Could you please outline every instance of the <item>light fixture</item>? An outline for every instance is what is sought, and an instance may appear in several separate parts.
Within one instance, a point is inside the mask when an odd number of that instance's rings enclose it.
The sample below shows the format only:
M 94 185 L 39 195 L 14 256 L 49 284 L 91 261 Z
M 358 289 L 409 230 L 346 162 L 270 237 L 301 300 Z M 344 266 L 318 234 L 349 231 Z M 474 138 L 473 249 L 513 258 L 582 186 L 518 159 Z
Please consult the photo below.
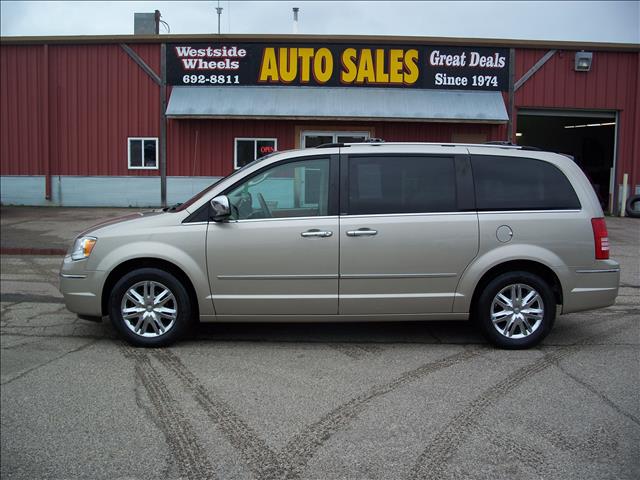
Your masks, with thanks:
M 574 70 L 577 72 L 586 72 L 590 71 L 593 57 L 593 53 L 591 52 L 580 51 L 575 53 L 575 61 Z
M 523 133 L 522 132 L 518 132 L 514 135 L 517 137 L 522 137 L 523 135 Z
M 616 124 L 615 122 L 608 122 L 604 123 L 598 123 L 588 124 L 572 125 L 568 125 L 564 126 L 565 129 L 582 128 L 591 127 L 612 126 Z

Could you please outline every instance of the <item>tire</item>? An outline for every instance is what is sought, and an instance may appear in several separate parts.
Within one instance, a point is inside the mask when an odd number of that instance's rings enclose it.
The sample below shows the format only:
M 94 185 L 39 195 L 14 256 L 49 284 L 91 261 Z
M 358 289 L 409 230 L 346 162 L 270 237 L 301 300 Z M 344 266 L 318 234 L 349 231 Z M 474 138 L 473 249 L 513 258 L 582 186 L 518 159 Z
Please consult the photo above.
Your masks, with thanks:
M 640 218 L 640 195 L 635 195 L 630 197 L 627 201 L 625 208 L 626 216 L 634 218 Z
M 498 347 L 508 349 L 526 349 L 534 346 L 547 336 L 551 329 L 555 320 L 556 308 L 555 297 L 549 285 L 543 279 L 536 275 L 525 271 L 515 271 L 501 274 L 492 280 L 485 286 L 478 299 L 475 315 L 476 322 L 489 342 Z M 511 302 L 514 297 L 518 298 L 518 291 L 521 299 L 528 300 L 528 304 L 516 303 Z M 526 314 L 521 313 L 526 309 Z
M 180 339 L 186 332 L 191 324 L 192 310 L 188 293 L 182 283 L 170 273 L 156 268 L 142 268 L 131 271 L 120 279 L 112 289 L 109 300 L 109 313 L 113 326 L 127 342 L 135 346 L 146 347 L 161 347 L 170 345 Z M 125 319 L 128 312 L 129 316 Z

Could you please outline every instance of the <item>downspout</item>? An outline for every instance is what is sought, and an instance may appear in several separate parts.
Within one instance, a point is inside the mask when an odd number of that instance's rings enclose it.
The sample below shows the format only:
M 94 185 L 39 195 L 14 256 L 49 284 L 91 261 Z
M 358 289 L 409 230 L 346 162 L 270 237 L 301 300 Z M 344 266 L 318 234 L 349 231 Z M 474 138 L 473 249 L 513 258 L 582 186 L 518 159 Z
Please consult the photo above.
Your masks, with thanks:
M 633 142 L 631 160 L 631 168 L 632 188 L 633 186 L 632 195 L 639 193 L 635 190 L 640 182 L 640 172 L 638 172 L 639 167 L 638 162 L 635 162 L 634 159 L 640 159 L 640 136 L 637 129 L 640 128 L 640 101 L 638 97 L 640 94 L 640 76 L 636 76 L 636 81 L 635 108 L 633 124 L 635 125 L 636 131 Z M 640 65 L 640 53 L 638 53 L 638 62 Z M 633 183 L 634 178 L 638 183 Z
M 515 87 L 514 89 L 515 81 L 515 48 L 509 48 L 509 69 L 508 76 L 509 74 L 508 89 L 508 114 L 507 137 L 507 142 L 513 143 L 514 137 L 514 101 Z
M 166 140 L 167 132 L 166 103 L 166 86 L 167 82 L 166 61 L 166 43 L 161 43 L 161 72 L 160 95 L 160 131 L 159 146 L 160 150 L 159 154 L 161 182 L 161 201 L 162 207 L 167 207 L 167 160 L 167 144 Z
M 45 159 L 45 200 L 52 200 L 52 191 L 51 160 L 50 132 L 51 124 L 49 113 L 49 98 L 50 100 L 49 90 L 50 80 L 49 75 L 48 44 L 43 44 L 43 69 L 44 73 L 43 77 L 45 84 L 43 95 L 43 100 L 42 117 L 45 123 L 45 127 L 43 130 L 44 139 L 43 140 L 43 144 Z

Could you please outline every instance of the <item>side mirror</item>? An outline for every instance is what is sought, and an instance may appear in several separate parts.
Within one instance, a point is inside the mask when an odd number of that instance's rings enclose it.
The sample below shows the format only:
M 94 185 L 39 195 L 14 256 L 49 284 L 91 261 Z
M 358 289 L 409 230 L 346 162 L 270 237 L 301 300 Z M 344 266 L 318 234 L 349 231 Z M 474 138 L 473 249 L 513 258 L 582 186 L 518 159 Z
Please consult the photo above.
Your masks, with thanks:
M 221 195 L 212 199 L 210 202 L 213 214 L 213 220 L 217 222 L 221 222 L 225 220 L 229 217 L 231 213 L 229 200 L 226 195 Z

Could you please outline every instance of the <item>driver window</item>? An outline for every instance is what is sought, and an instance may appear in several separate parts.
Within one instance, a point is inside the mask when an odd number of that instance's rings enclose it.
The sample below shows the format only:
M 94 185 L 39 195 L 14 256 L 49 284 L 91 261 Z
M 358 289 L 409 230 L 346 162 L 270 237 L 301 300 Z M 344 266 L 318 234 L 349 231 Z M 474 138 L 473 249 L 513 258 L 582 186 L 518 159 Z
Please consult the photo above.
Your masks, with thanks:
M 231 218 L 236 220 L 268 218 L 282 218 L 316 216 L 323 216 L 328 214 L 329 175 L 329 158 L 319 158 L 282 164 L 261 172 L 244 181 L 228 193 L 231 209 Z

